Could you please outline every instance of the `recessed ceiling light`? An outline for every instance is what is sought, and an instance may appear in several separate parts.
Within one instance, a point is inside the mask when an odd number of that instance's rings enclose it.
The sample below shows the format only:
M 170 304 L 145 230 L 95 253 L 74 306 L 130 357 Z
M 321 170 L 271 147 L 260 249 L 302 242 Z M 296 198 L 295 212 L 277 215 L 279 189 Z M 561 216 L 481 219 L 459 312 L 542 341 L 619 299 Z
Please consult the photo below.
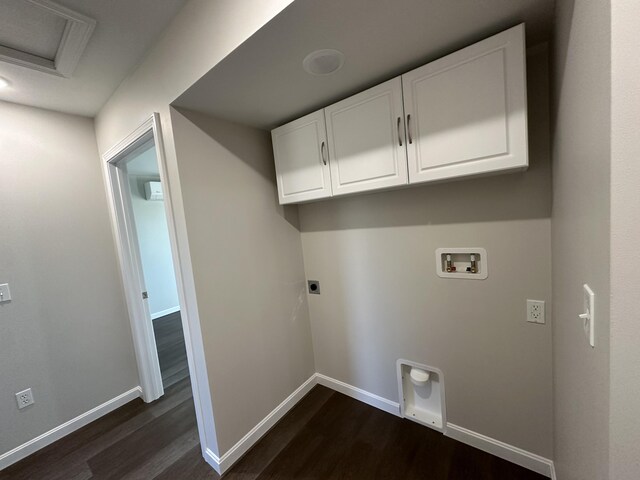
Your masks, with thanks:
M 0 89 L 2 89 L 7 87 L 11 84 L 10 83 L 6 78 L 2 77 L 0 77 Z
M 318 76 L 328 75 L 338 71 L 344 65 L 344 54 L 339 51 L 331 49 L 323 49 L 312 52 L 303 59 L 303 67 L 306 72 Z

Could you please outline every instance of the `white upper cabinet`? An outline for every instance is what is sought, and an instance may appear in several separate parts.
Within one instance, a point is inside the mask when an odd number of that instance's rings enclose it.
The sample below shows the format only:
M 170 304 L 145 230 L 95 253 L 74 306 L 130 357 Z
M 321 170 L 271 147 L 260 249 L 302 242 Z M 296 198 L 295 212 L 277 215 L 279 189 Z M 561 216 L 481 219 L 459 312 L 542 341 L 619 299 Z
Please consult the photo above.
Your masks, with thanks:
M 300 202 L 327 197 L 331 197 L 331 185 L 328 158 L 324 112 L 320 110 L 275 129 L 271 132 L 274 152 L 279 200 L 281 204 Z
M 528 164 L 527 114 L 524 28 L 522 24 L 393 79 L 273 130 L 272 134 L 280 203 L 294 203 L 340 195 L 412 184 L 526 169 Z
M 408 180 L 401 79 L 398 77 L 341 101 L 325 108 L 325 114 L 333 196 L 385 188 L 407 184 Z
M 520 25 L 402 75 L 404 103 L 407 126 L 409 182 L 414 183 L 434 181 L 507 170 L 523 169 L 528 166 L 524 25 Z

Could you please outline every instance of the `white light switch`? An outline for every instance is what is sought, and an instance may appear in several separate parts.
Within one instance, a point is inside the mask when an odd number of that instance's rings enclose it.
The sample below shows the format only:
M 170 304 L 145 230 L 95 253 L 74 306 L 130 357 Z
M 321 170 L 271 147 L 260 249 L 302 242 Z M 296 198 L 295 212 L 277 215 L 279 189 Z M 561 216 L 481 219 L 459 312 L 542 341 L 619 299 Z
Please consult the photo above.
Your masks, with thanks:
M 591 347 L 595 347 L 595 294 L 587 284 L 583 284 L 584 293 L 583 308 L 583 313 L 578 316 L 583 321 L 583 329 Z
M 0 284 L 0 302 L 4 302 L 9 301 L 11 300 L 11 296 L 8 284 Z

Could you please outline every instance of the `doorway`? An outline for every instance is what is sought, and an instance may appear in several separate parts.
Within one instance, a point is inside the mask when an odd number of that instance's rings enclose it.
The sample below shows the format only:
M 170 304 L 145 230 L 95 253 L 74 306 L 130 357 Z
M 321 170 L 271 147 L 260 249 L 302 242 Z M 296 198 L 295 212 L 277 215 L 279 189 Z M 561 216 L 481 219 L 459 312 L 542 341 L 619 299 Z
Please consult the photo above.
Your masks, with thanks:
M 142 279 L 144 283 L 143 298 L 147 304 L 151 324 L 153 329 L 163 388 L 167 388 L 189 376 L 179 300 L 165 208 L 163 184 L 161 180 L 154 139 L 150 138 L 117 162 L 116 166 L 126 172 L 128 190 L 123 188 L 123 194 L 127 196 L 138 248 Z
M 111 198 L 112 213 L 127 305 L 130 317 L 143 401 L 150 402 L 162 396 L 165 389 L 189 376 L 188 348 L 190 338 L 185 309 L 181 307 L 180 282 L 175 272 L 180 272 L 174 231 L 172 232 L 170 191 L 166 188 L 166 169 L 159 132 L 159 117 L 155 113 L 147 122 L 103 156 L 108 193 Z

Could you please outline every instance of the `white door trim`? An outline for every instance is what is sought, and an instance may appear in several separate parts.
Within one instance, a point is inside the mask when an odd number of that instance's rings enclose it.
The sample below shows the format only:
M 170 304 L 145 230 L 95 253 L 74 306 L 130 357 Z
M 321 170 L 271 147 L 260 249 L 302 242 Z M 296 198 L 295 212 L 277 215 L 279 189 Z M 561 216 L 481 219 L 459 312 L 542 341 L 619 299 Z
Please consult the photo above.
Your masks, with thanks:
M 143 301 L 142 296 L 145 287 L 137 237 L 130 201 L 130 192 L 126 174 L 117 164 L 127 154 L 146 138 L 156 138 L 153 116 L 126 138 L 103 155 L 103 163 L 111 213 L 122 277 L 126 302 L 131 323 L 132 333 L 143 398 L 144 402 L 151 402 L 164 394 L 153 328 L 148 309 L 148 302 Z

